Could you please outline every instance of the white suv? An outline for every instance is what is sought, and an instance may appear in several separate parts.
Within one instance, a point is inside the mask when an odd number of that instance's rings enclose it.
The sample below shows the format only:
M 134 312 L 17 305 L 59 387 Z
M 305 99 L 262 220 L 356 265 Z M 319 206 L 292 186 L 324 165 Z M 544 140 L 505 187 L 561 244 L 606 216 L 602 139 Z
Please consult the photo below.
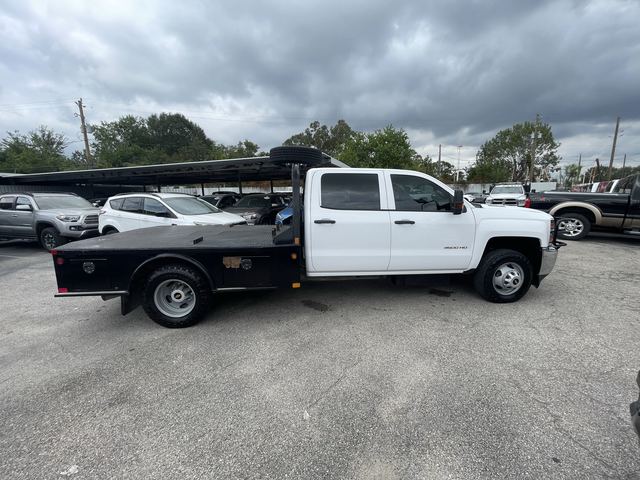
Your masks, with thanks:
M 208 203 L 191 195 L 174 193 L 132 193 L 113 196 L 108 199 L 99 215 L 99 231 L 102 235 L 137 229 L 165 225 L 225 225 L 246 224 L 245 219 L 237 215 L 222 211 Z

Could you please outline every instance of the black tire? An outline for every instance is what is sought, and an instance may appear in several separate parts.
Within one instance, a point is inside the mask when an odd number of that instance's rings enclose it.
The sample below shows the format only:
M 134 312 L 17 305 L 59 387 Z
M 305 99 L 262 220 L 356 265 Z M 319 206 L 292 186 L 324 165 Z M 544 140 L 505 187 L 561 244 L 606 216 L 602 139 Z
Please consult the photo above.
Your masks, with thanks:
M 211 287 L 203 275 L 194 268 L 179 264 L 171 264 L 157 268 L 148 276 L 143 295 L 143 307 L 148 316 L 155 322 L 167 328 L 183 328 L 195 325 L 207 312 L 212 301 Z M 187 290 L 178 288 L 186 284 L 193 294 L 193 308 L 183 315 L 174 311 L 172 316 L 166 313 L 172 308 L 179 309 L 179 302 L 174 301 L 173 294 L 162 297 L 163 289 L 175 288 L 174 292 L 182 291 L 184 295 L 185 305 L 190 297 Z M 185 307 L 185 312 L 189 309 Z M 173 304 L 174 308 L 169 305 Z
M 105 227 L 107 228 L 103 229 L 102 235 L 108 235 L 118 233 L 120 232 L 115 228 L 113 227 Z
M 558 230 L 557 237 L 568 240 L 579 240 L 585 237 L 591 231 L 591 221 L 582 214 L 571 212 L 568 212 L 557 215 L 556 219 L 556 223 Z M 570 229 L 566 229 L 569 225 Z
M 60 235 L 56 228 L 52 227 L 46 227 L 41 230 L 39 237 L 40 245 L 45 249 L 49 251 L 53 249 L 66 243 L 66 239 Z
M 291 146 L 281 146 L 279 147 L 275 147 L 270 150 L 270 157 L 273 162 L 279 164 L 285 164 L 298 163 L 310 166 L 316 166 L 324 163 L 324 158 L 321 151 L 313 147 Z
M 531 286 L 533 273 L 531 264 L 528 258 L 520 252 L 507 249 L 498 249 L 486 253 L 474 275 L 474 286 L 476 290 L 484 299 L 496 303 L 508 303 L 517 301 L 525 295 Z M 501 283 L 497 276 L 501 271 L 503 279 L 513 286 L 514 290 L 510 294 L 507 286 L 502 282 L 503 286 L 502 290 L 494 284 Z

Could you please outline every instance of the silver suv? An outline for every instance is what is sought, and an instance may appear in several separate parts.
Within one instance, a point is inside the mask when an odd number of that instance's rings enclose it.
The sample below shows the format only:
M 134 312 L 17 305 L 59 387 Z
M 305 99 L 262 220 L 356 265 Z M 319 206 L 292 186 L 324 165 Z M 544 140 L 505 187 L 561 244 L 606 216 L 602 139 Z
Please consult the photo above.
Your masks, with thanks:
M 99 210 L 86 200 L 77 195 L 69 193 L 19 193 L 0 195 L 0 238 L 23 239 L 37 239 L 44 248 L 50 250 L 71 240 L 87 238 L 98 235 L 98 218 Z

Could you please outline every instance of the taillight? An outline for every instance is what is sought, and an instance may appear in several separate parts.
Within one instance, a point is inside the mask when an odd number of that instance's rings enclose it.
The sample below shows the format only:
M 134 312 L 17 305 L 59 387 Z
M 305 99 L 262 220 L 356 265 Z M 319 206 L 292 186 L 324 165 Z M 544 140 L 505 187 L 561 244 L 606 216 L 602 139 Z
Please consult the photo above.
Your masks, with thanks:
M 64 287 L 59 287 L 58 289 L 58 293 L 68 293 L 68 288 Z
M 525 200 L 524 204 L 524 208 L 531 208 L 531 201 L 530 197 L 527 197 Z
M 52 249 L 51 251 L 50 249 L 50 253 L 53 257 L 54 256 L 58 254 L 58 251 L 54 249 Z
M 62 257 L 58 257 L 55 259 L 55 263 L 58 265 L 63 265 L 64 263 L 64 258 Z

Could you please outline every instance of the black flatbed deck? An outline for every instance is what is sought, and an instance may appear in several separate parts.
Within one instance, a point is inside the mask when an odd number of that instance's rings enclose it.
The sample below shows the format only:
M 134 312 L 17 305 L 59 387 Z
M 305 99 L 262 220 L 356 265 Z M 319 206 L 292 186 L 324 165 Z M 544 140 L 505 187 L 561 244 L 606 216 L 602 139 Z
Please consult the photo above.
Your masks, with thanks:
M 242 248 L 255 249 L 289 246 L 293 244 L 275 245 L 273 239 L 273 226 L 249 226 L 245 225 L 227 226 L 163 226 L 140 229 L 73 242 L 56 249 L 60 252 L 101 251 L 117 250 L 121 252 L 134 250 L 141 251 L 169 251 L 186 249 L 193 250 L 225 250 Z

